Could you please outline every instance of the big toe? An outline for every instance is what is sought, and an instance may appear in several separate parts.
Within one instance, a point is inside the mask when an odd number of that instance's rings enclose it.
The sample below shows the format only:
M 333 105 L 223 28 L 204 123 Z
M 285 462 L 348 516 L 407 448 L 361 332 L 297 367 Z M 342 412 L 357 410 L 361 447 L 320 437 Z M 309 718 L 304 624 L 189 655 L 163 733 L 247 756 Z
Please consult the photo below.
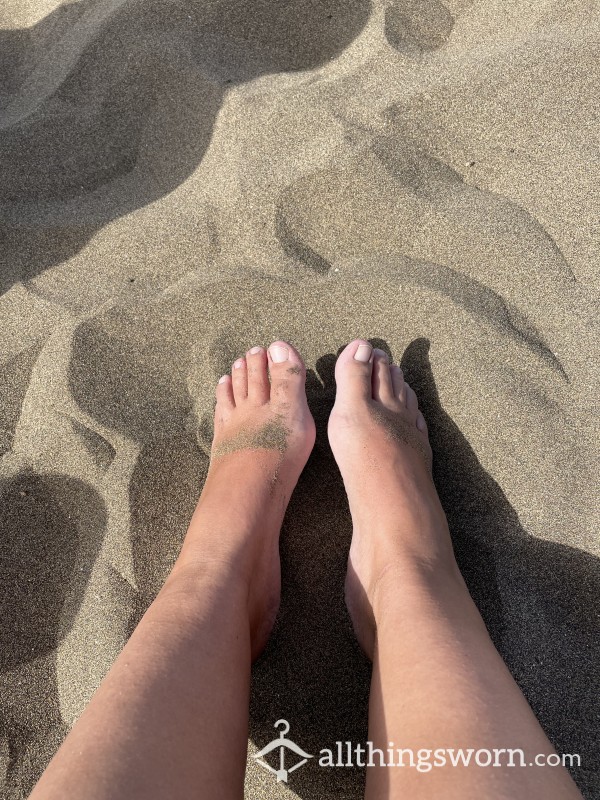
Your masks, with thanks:
M 373 348 L 366 340 L 357 339 L 346 346 L 337 359 L 335 370 L 335 375 L 337 388 L 336 401 L 372 400 Z
M 279 339 L 268 347 L 268 358 L 271 381 L 270 398 L 276 404 L 286 405 L 299 401 L 306 402 L 305 388 L 306 370 L 304 362 L 296 349 L 290 344 Z

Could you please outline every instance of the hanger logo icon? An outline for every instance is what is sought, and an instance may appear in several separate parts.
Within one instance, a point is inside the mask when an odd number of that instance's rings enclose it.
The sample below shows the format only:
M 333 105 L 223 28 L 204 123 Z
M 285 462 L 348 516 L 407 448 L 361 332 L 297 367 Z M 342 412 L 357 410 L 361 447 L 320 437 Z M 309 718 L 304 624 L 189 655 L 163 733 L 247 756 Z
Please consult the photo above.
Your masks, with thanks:
M 297 745 L 292 741 L 285 737 L 291 728 L 289 724 L 286 720 L 282 719 L 277 721 L 274 725 L 277 730 L 281 725 L 279 737 L 273 740 L 260 751 L 252 757 L 262 766 L 273 773 L 276 777 L 278 782 L 283 782 L 287 783 L 289 774 L 305 764 L 313 756 L 305 752 Z M 279 767 L 277 770 L 264 760 L 265 756 L 278 749 L 279 749 Z M 302 759 L 286 770 L 285 763 L 286 750 L 291 751 Z

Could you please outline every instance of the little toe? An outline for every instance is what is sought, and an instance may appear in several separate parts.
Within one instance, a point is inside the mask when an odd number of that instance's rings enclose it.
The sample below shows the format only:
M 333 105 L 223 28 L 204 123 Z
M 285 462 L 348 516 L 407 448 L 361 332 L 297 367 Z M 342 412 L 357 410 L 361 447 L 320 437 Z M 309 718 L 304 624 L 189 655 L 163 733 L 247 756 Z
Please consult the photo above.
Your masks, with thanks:
M 306 403 L 305 389 L 306 369 L 303 361 L 297 350 L 290 343 L 281 340 L 271 343 L 268 349 L 268 361 L 271 380 L 270 385 L 270 400 L 279 403 L 286 404 L 301 400 Z
M 336 401 L 372 400 L 373 394 L 372 381 L 374 354 L 372 346 L 366 340 L 353 340 L 340 354 L 337 360 L 335 369 L 336 387 L 337 385 Z
M 235 403 L 238 404 L 247 399 L 248 388 L 246 359 L 242 357 L 236 360 L 232 367 L 232 372 L 231 376 Z
M 388 355 L 383 350 L 375 349 L 374 354 L 372 382 L 372 391 L 374 399 L 381 402 L 386 405 L 390 405 L 394 400 L 394 396 L 390 366 Z
M 248 399 L 252 402 L 262 405 L 268 401 L 270 396 L 270 385 L 267 368 L 267 356 L 266 351 L 263 347 L 255 346 L 249 350 L 246 355 L 247 373 L 247 387 Z

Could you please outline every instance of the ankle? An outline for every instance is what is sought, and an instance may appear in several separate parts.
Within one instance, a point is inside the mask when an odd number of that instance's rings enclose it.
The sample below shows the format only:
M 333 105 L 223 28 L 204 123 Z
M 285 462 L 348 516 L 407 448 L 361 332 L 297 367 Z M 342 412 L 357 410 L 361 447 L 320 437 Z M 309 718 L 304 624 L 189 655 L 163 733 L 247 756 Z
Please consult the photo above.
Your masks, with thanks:
M 237 619 L 246 618 L 253 652 L 259 645 L 264 646 L 264 641 L 272 626 L 279 607 L 280 588 L 279 571 L 277 567 L 275 580 L 266 581 L 262 567 L 252 571 L 235 565 L 205 561 L 187 562 L 183 564 L 176 563 L 155 601 L 165 608 L 173 604 L 177 607 L 179 615 L 202 624 L 208 607 L 213 607 L 226 616 L 228 608 Z
M 454 557 L 433 560 L 419 558 L 401 559 L 391 563 L 380 573 L 372 588 L 371 603 L 375 622 L 378 627 L 390 618 L 396 618 L 399 614 L 405 618 L 424 603 L 438 602 L 443 603 L 467 600 L 472 603 L 468 590 Z
M 416 500 L 408 490 L 393 498 L 385 508 L 372 510 L 368 515 L 368 508 L 353 510 L 353 537 L 350 554 L 357 557 L 365 578 L 372 587 L 386 573 L 410 576 L 443 574 L 448 571 L 458 573 L 454 552 L 445 514 L 435 495 L 430 502 L 424 502 L 422 495 Z
M 176 594 L 193 607 L 195 597 L 202 594 L 215 598 L 215 603 L 234 607 L 248 619 L 253 658 L 257 656 L 265 643 L 279 607 L 280 585 L 280 573 L 278 539 L 283 513 L 280 504 L 263 501 L 257 502 L 254 485 L 240 484 L 234 502 L 225 502 L 222 492 L 225 487 L 221 471 L 213 485 L 207 485 L 190 524 L 181 552 L 163 589 L 163 594 Z

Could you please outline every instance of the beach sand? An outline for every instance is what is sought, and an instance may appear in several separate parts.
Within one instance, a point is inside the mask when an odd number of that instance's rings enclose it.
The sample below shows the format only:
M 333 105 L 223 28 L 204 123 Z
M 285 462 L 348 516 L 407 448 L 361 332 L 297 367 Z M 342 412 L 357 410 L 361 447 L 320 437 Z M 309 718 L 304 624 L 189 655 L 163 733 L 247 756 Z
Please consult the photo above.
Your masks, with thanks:
M 317 444 L 290 504 L 282 534 L 283 597 L 276 631 L 253 671 L 249 754 L 276 737 L 275 720 L 289 719 L 291 738 L 312 755 L 340 740 L 365 741 L 369 668 L 353 637 L 342 599 L 351 525 L 340 477 L 327 443 L 326 421 L 334 399 L 333 367 L 338 350 L 352 337 L 367 337 L 400 360 L 429 420 L 438 485 L 464 574 L 500 651 L 559 752 L 580 753 L 583 765 L 572 773 L 587 798 L 600 798 L 599 740 L 600 588 L 597 487 L 599 459 L 599 158 L 600 14 L 588 0 L 521 2 L 410 0 L 254 0 L 85 0 L 61 5 L 54 0 L 3 0 L 0 16 L 0 781 L 6 800 L 26 796 L 106 672 L 173 562 L 207 471 L 215 381 L 246 348 L 282 337 L 296 344 L 309 366 L 307 391 L 318 429 Z M 249 759 L 247 797 L 360 798 L 365 775 L 351 768 L 319 769 L 316 757 L 283 785 Z

